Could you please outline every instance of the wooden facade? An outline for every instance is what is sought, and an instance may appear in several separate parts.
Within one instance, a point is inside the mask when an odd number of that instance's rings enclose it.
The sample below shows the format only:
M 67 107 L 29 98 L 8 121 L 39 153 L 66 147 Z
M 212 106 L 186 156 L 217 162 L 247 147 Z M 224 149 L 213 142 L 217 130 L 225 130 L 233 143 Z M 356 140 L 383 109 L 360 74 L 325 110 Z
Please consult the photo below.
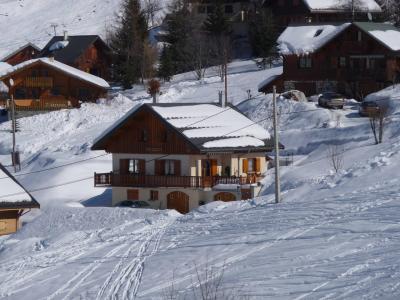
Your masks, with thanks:
M 4 62 L 9 64 L 13 66 L 32 59 L 37 57 L 41 50 L 34 45 L 29 43 L 16 51 L 10 54 L 2 60 Z
M 320 93 L 326 91 L 335 91 L 357 99 L 362 99 L 364 96 L 382 89 L 398 81 L 400 77 L 400 53 L 394 52 L 354 24 L 353 24 L 317 51 L 308 55 L 284 55 L 283 74 L 278 79 L 262 88 L 261 91 L 266 92 L 271 92 L 274 84 L 280 92 L 294 89 L 302 91 L 308 96 Z M 309 63 L 308 67 L 301 66 L 300 60 L 305 59 L 305 56 Z
M 14 209 L 16 210 L 4 209 L 3 211 L 0 207 L 0 236 L 3 235 L 7 235 L 16 232 L 19 228 L 19 219 L 22 212 L 22 210 Z
M 79 107 L 79 101 L 93 101 L 106 96 L 106 88 L 95 85 L 90 82 L 86 81 L 55 68 L 39 60 L 10 74 L 6 75 L 0 79 L 6 84 L 9 89 L 9 96 L 13 94 L 16 104 L 17 110 L 49 110 L 65 108 Z M 14 80 L 14 87 L 10 86 L 9 78 Z
M 360 12 L 355 11 L 354 16 L 350 7 L 339 7 L 334 10 L 312 10 L 305 4 L 303 0 L 266 0 L 263 5 L 271 10 L 282 32 L 287 25 L 295 23 L 299 24 L 314 23 L 325 23 L 349 21 L 368 21 L 368 15 L 366 11 Z M 371 12 L 375 20 L 379 20 L 381 16 L 381 12 L 376 12 Z

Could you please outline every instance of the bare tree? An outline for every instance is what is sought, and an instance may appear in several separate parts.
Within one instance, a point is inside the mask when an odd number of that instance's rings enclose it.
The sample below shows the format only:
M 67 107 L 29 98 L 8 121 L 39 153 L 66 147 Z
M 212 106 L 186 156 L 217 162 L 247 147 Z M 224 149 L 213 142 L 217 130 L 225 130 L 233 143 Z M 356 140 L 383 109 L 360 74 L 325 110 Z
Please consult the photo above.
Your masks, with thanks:
M 330 163 L 331 167 L 334 169 L 335 173 L 337 173 L 343 168 L 344 158 L 344 149 L 338 145 L 330 145 L 328 149 L 328 156 Z
M 146 17 L 149 27 L 154 27 L 157 21 L 155 18 L 157 13 L 158 12 L 163 8 L 161 2 L 161 0 L 144 0 L 143 5 L 143 11 Z

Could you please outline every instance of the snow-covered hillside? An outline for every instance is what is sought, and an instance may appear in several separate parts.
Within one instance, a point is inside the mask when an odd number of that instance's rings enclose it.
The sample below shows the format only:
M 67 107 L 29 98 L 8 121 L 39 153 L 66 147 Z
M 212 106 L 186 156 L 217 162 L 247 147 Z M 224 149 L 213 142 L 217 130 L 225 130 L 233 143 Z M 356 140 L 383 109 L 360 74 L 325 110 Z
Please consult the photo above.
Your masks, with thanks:
M 23 158 L 23 173 L 39 172 L 18 177 L 42 204 L 42 209 L 24 216 L 24 226 L 16 235 L 0 238 L 0 298 L 15 299 L 195 299 L 206 279 L 212 284 L 222 277 L 218 299 L 224 299 L 221 293 L 241 299 L 396 299 L 400 296 L 400 218 L 398 214 L 400 206 L 398 170 L 400 166 L 399 87 L 390 88 L 368 98 L 374 100 L 384 99 L 390 103 L 392 113 L 385 130 L 384 143 L 375 146 L 368 119 L 358 117 L 356 101 L 348 100 L 344 110 L 321 109 L 314 103 L 299 103 L 287 100 L 279 100 L 281 142 L 286 146 L 284 153 L 294 154 L 294 165 L 282 168 L 283 204 L 273 204 L 273 171 L 268 171 L 263 182 L 262 197 L 249 201 L 229 203 L 214 202 L 184 216 L 173 212 L 99 207 L 81 207 L 106 205 L 110 195 L 109 190 L 93 188 L 93 172 L 109 171 L 111 167 L 110 157 L 102 152 L 92 153 L 90 147 L 93 139 L 134 105 L 150 100 L 143 87 L 138 86 L 108 103 L 83 105 L 82 109 L 54 112 L 21 120 L 22 131 L 16 136 Z M 258 70 L 252 61 L 232 63 L 229 73 L 230 100 L 252 119 L 267 128 L 271 128 L 271 95 L 260 95 L 255 91 L 259 81 L 282 70 L 278 67 L 271 70 Z M 202 84 L 191 78 L 193 74 L 182 74 L 162 87 L 161 102 L 198 102 L 217 101 L 222 84 L 211 70 Z M 8 164 L 11 137 L 7 130 L 11 124 L 0 124 L 0 162 Z M 338 174 L 334 172 L 329 159 L 329 145 L 336 145 L 343 154 L 343 165 Z M 248 88 L 255 98 L 246 101 Z
M 108 30 L 115 24 L 115 17 L 120 11 L 122 0 L 67 0 L 0 0 L 0 59 L 27 43 L 31 42 L 42 48 L 49 41 L 54 34 L 54 29 L 51 25 L 57 25 L 56 30 L 58 35 L 62 35 L 64 30 L 68 31 L 70 35 L 83 34 L 81 35 L 94 34 L 99 35 L 105 38 Z M 165 14 L 169 1 L 160 1 L 164 6 L 162 10 L 157 13 L 154 20 L 157 24 Z

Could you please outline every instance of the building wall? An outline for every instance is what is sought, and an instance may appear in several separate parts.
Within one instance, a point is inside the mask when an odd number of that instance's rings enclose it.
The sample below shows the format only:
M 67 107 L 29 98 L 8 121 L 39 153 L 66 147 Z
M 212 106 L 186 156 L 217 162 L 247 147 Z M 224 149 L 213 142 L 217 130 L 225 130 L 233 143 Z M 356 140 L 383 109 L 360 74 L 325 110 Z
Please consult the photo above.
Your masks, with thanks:
M 29 47 L 24 48 L 6 60 L 5 62 L 13 66 L 14 66 L 23 62 L 34 58 L 38 55 L 39 51 L 33 47 L 31 46 L 27 46 Z
M 104 47 L 100 46 L 100 43 L 95 43 L 88 48 L 84 52 L 75 63 L 73 66 L 85 72 L 90 73 L 94 75 L 102 78 L 108 80 L 111 78 L 110 73 L 111 59 Z
M 0 210 L 0 236 L 9 234 L 13 233 L 17 231 L 19 226 L 19 221 L 18 210 Z

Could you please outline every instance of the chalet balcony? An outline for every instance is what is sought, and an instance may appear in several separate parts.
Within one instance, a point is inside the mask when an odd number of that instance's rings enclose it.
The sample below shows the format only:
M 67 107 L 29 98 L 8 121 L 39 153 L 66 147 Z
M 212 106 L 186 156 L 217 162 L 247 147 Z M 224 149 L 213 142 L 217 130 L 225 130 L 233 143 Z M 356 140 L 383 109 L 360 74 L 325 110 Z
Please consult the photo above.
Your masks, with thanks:
M 33 77 L 26 77 L 24 83 L 25 87 L 32 88 L 52 88 L 53 86 L 53 78 L 51 77 L 37 77 L 31 76 Z
M 193 188 L 211 188 L 220 184 L 229 184 L 244 185 L 248 184 L 255 183 L 261 178 L 256 176 L 240 177 L 230 177 L 216 176 L 212 177 L 190 176 L 181 176 L 167 175 L 163 176 L 153 175 L 136 175 L 132 174 L 126 175 L 110 173 L 95 173 L 94 178 L 94 187 L 140 187 L 145 188 L 168 187 Z

